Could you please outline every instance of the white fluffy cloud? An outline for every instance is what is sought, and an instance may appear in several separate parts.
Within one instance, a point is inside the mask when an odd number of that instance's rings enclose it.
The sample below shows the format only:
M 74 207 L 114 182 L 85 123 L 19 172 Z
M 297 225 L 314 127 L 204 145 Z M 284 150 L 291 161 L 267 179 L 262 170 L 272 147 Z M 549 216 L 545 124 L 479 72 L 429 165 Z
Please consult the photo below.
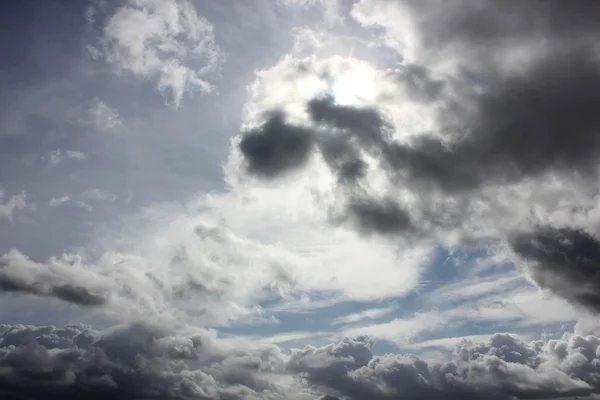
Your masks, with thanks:
M 217 70 L 222 57 L 220 49 L 216 44 L 211 23 L 199 14 L 188 0 L 132 0 L 126 2 L 115 10 L 102 27 L 102 34 L 98 44 L 89 48 L 93 56 L 104 59 L 119 69 L 153 81 L 168 105 L 176 108 L 181 107 L 185 94 L 196 92 L 206 93 L 214 89 L 208 77 Z M 107 114 L 105 109 L 101 109 L 102 115 Z

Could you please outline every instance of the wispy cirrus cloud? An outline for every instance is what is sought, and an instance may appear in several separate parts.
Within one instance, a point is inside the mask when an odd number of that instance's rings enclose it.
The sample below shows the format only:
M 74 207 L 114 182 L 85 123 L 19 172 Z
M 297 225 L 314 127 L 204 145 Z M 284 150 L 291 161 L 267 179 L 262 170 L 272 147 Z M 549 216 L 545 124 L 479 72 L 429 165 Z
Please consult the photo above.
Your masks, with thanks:
M 338 317 L 332 322 L 332 325 L 345 325 L 350 324 L 361 323 L 367 320 L 377 319 L 382 318 L 392 313 L 393 313 L 394 309 L 390 307 L 386 308 L 376 308 L 370 309 L 356 313 L 349 314 L 344 316 Z

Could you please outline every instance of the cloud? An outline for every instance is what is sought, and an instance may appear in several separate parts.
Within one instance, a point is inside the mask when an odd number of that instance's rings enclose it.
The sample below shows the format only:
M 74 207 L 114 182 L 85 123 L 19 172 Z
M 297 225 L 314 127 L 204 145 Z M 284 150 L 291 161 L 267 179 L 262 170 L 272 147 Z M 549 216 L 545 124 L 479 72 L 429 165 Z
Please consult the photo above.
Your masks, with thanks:
M 336 318 L 331 325 L 341 325 L 352 324 L 356 323 L 361 322 L 367 319 L 377 319 L 382 318 L 392 313 L 395 309 L 391 308 L 376 308 L 367 310 L 357 313 L 355 313 Z
M 474 398 L 547 397 L 591 393 L 596 386 L 598 339 L 588 337 L 532 344 L 510 335 L 497 334 L 484 344 L 461 343 L 449 363 L 431 363 L 412 355 L 374 356 L 371 347 L 374 338 L 417 349 L 447 347 L 458 339 L 438 338 L 441 329 L 509 322 L 517 329 L 579 319 L 584 313 L 515 277 L 474 279 L 441 288 L 431 296 L 432 311 L 407 310 L 390 321 L 376 321 L 391 314 L 389 309 L 374 309 L 329 319 L 351 339 L 320 347 L 310 346 L 283 356 L 274 345 L 257 358 L 245 342 L 232 359 L 200 345 L 176 323 L 222 327 L 246 321 L 266 320 L 263 308 L 287 311 L 298 303 L 305 310 L 318 305 L 402 298 L 415 291 L 441 247 L 472 246 L 498 252 L 503 261 L 518 263 L 540 287 L 596 310 L 593 267 L 598 234 L 598 196 L 595 188 L 598 148 L 595 136 L 599 123 L 590 104 L 597 103 L 597 63 L 585 35 L 563 27 L 542 4 L 533 17 L 536 35 L 577 46 L 549 45 L 519 58 L 504 47 L 486 61 L 494 44 L 536 40 L 517 14 L 514 31 L 494 24 L 511 16 L 496 8 L 456 2 L 451 13 L 461 24 L 445 21 L 446 3 L 434 3 L 431 9 L 416 2 L 386 2 L 386 13 L 381 13 L 382 1 L 359 1 L 352 15 L 364 25 L 382 25 L 391 44 L 393 32 L 385 17 L 423 34 L 424 43 L 409 43 L 419 50 L 431 43 L 431 50 L 397 55 L 403 63 L 385 68 L 352 57 L 302 58 L 285 55 L 272 67 L 257 72 L 244 112 L 244 125 L 233 142 L 226 170 L 228 191 L 201 195 L 183 207 L 170 204 L 151 207 L 124 221 L 110 233 L 89 245 L 87 257 L 68 255 L 38 263 L 15 251 L 4 254 L 0 273 L 3 291 L 27 293 L 100 309 L 117 319 L 155 321 L 181 334 L 136 326 L 92 335 L 91 343 L 77 344 L 63 333 L 33 334 L 41 348 L 30 344 L 2 345 L 2 369 L 20 389 L 36 391 L 32 382 L 42 376 L 55 395 L 89 392 L 88 385 L 101 386 L 105 395 L 219 398 L 294 398 L 288 391 L 299 390 L 298 398 Z M 139 0 L 119 4 L 104 22 L 98 12 L 89 22 L 102 26 L 102 36 L 92 52 L 120 70 L 151 80 L 172 107 L 180 107 L 187 92 L 210 90 L 210 73 L 219 57 L 211 27 L 187 2 Z M 90 120 L 100 128 L 115 129 L 119 124 L 119 114 L 98 99 L 90 111 Z M 306 331 L 253 339 L 283 343 L 306 338 Z M 81 193 L 81 199 L 113 201 L 115 197 L 98 188 Z M 490 11 L 496 18 L 484 27 L 473 23 Z M 595 30 L 582 14 L 572 15 L 586 27 L 579 32 Z M 55 164 L 74 155 L 61 150 L 55 154 Z M 397 17 L 397 11 L 411 14 L 406 22 Z M 39 369 L 22 367 L 32 358 Z M 97 256 L 104 249 L 119 249 Z
M 82 197 L 87 199 L 99 201 L 107 201 L 114 202 L 117 198 L 117 196 L 105 190 L 97 188 L 90 188 L 81 194 Z
M 303 165 L 308 160 L 313 141 L 311 132 L 301 127 L 294 127 L 285 122 L 283 115 L 275 113 L 261 126 L 247 131 L 240 141 L 240 149 L 248 163 L 247 168 L 249 172 L 268 178 L 271 178 Z
M 247 125 L 269 127 L 268 113 L 277 112 L 281 125 L 265 139 L 257 152 L 241 145 L 256 140 L 257 131 L 245 128 L 239 133 L 232 156 L 232 182 L 244 181 L 244 174 L 291 187 L 302 177 L 318 174 L 323 184 L 309 185 L 314 207 L 331 223 L 352 227 L 361 233 L 426 245 L 487 247 L 493 244 L 511 262 L 524 266 L 532 256 L 513 246 L 514 235 L 537 235 L 538 226 L 558 227 L 598 235 L 597 181 L 600 146 L 596 133 L 600 125 L 594 106 L 600 99 L 600 63 L 593 38 L 599 33 L 591 18 L 600 8 L 583 1 L 568 14 L 581 25 L 565 24 L 555 3 L 509 2 L 505 9 L 487 1 L 477 5 L 459 1 L 434 3 L 430 8 L 413 1 L 394 2 L 362 0 L 355 5 L 352 16 L 366 26 L 382 26 L 389 39 L 404 40 L 402 67 L 383 70 L 350 57 L 321 59 L 283 56 L 274 67 L 258 72 L 246 110 Z M 553 265 L 535 268 L 533 279 L 543 287 L 574 301 L 559 282 L 568 277 L 571 261 L 537 254 L 535 262 Z M 340 86 L 346 76 L 353 76 L 351 96 Z M 393 25 L 390 16 L 403 15 L 408 23 Z M 399 32 L 395 25 L 405 25 L 407 32 Z M 588 296 L 594 285 L 590 284 L 584 287 Z
M 558 228 L 550 226 L 543 226 L 532 232 L 524 233 L 516 236 L 513 241 L 513 245 L 515 252 L 525 259 L 530 262 L 531 276 L 541 287 L 548 288 L 573 302 L 584 306 L 596 312 L 600 311 L 600 283 L 598 274 L 596 270 L 600 259 L 600 243 L 596 237 L 584 231 L 570 228 Z
M 593 315 L 572 305 L 564 299 L 523 282 L 518 286 L 507 289 L 501 282 L 497 282 L 499 287 L 488 290 L 486 294 L 469 300 L 448 298 L 439 299 L 440 294 L 450 292 L 459 285 L 448 284 L 433 292 L 424 292 L 421 296 L 423 301 L 417 300 L 418 307 L 414 307 L 389 320 L 371 321 L 342 327 L 338 335 L 349 337 L 368 336 L 373 340 L 386 342 L 402 349 L 420 349 L 426 347 L 448 347 L 441 345 L 449 340 L 456 341 L 457 333 L 454 337 L 448 332 L 482 332 L 493 332 L 497 326 L 507 326 L 512 331 L 530 334 L 535 333 L 559 324 L 566 324 L 589 320 L 593 322 Z M 460 285 L 468 292 L 469 280 L 463 280 Z
M 600 13 L 600 9 L 594 1 L 583 0 L 565 13 L 559 1 L 535 1 L 525 4 L 516 0 L 509 0 L 500 6 L 493 1 L 485 1 L 474 4 L 466 0 L 436 1 L 426 7 L 420 2 L 411 0 L 390 1 L 384 0 L 360 0 L 354 4 L 351 14 L 364 27 L 383 28 L 382 43 L 399 51 L 402 57 L 412 62 L 419 58 L 442 68 L 464 68 L 478 75 L 517 68 L 530 60 L 554 50 L 575 47 L 584 43 L 588 46 L 599 32 L 594 20 Z M 404 24 L 396 24 L 401 19 Z
M 200 15 L 188 0 L 172 0 L 166 1 L 152 0 L 128 1 L 113 12 L 103 24 L 99 44 L 89 47 L 93 56 L 105 60 L 119 71 L 123 70 L 143 78 L 152 80 L 168 105 L 177 109 L 181 106 L 185 94 L 196 92 L 208 93 L 214 89 L 209 80 L 209 76 L 217 70 L 222 58 L 221 49 L 216 45 L 212 24 Z M 101 108 L 96 109 L 102 112 L 102 123 L 106 122 L 107 109 Z
M 0 203 L 0 218 L 5 218 L 12 222 L 14 215 L 16 211 L 25 209 L 28 205 L 26 199 L 26 195 L 23 191 L 23 193 L 16 195 L 11 196 L 5 203 Z M 0 201 L 6 196 L 4 190 L 0 187 Z
M 294 398 L 312 399 L 308 392 L 289 384 L 285 389 L 275 382 L 270 382 L 267 377 L 284 369 L 284 358 L 277 347 L 270 345 L 253 345 L 246 343 L 229 344 L 225 341 L 217 339 L 213 331 L 200 330 L 187 334 L 174 334 L 169 327 L 160 328 L 138 324 L 111 328 L 105 331 L 97 331 L 83 325 L 70 325 L 61 329 L 51 326 L 39 327 L 19 325 L 0 325 L 0 365 L 2 369 L 0 376 L 0 388 L 5 398 L 19 398 L 23 396 L 30 399 L 63 398 L 133 398 L 272 399 Z
M 285 353 L 275 345 L 233 338 L 221 338 L 213 331 L 199 328 L 174 330 L 175 326 L 163 325 L 133 324 L 118 326 L 102 331 L 79 323 L 60 328 L 50 326 L 0 325 L 0 391 L 8 398 L 23 398 L 39 399 L 60 396 L 67 398 L 91 397 L 146 398 L 312 399 L 341 397 L 356 400 L 368 399 L 429 398 L 509 399 L 516 397 L 554 398 L 594 393 L 598 384 L 598 350 L 600 339 L 594 336 L 567 335 L 564 339 L 528 342 L 518 336 L 502 333 L 458 341 L 448 362 L 428 362 L 409 354 L 374 355 L 371 349 L 373 342 L 365 336 L 349 338 L 319 347 L 311 346 Z
M 594 337 L 573 336 L 568 340 L 552 340 L 548 342 L 526 342 L 513 335 L 505 334 L 494 334 L 487 342 L 477 343 L 464 341 L 456 347 L 451 361 L 430 364 L 412 355 L 398 355 L 374 356 L 370 350 L 371 342 L 366 338 L 346 339 L 339 343 L 321 347 L 310 347 L 292 352 L 290 363 L 291 370 L 304 376 L 308 383 L 328 391 L 330 395 L 342 396 L 351 399 L 416 399 L 467 398 L 472 399 L 495 398 L 502 399 L 531 397 L 550 398 L 583 395 L 596 392 L 597 383 L 596 350 L 600 342 Z
M 86 159 L 85 153 L 79 151 L 69 150 L 65 150 L 57 149 L 52 151 L 46 156 L 43 158 L 52 166 L 56 166 L 64 161 L 65 159 L 82 161 Z
M 112 131 L 122 126 L 122 122 L 118 110 L 112 108 L 98 98 L 94 98 L 87 112 L 87 117 L 82 120 L 88 124 L 93 124 L 98 129 L 102 131 Z
M 55 197 L 49 200 L 49 203 L 48 203 L 50 207 L 58 207 L 67 203 L 71 201 L 71 198 L 68 196 L 63 196 L 61 197 Z
M 15 292 L 53 297 L 72 303 L 84 306 L 101 306 L 107 302 L 108 291 L 106 285 L 94 274 L 83 269 L 78 264 L 78 259 L 51 260 L 47 265 L 41 265 L 33 262 L 18 252 L 14 250 L 0 257 L 0 291 Z

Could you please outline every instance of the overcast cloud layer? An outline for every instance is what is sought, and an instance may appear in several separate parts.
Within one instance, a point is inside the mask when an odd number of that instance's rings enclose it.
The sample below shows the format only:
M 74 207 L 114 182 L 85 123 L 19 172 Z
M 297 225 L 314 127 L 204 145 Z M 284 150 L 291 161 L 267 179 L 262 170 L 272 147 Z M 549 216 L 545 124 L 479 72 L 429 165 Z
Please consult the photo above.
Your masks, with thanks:
M 0 397 L 10 399 L 451 399 L 595 398 L 600 395 L 600 211 L 598 204 L 600 105 L 600 2 L 593 0 L 560 1 L 548 0 L 396 0 L 316 1 L 92 0 L 74 4 L 54 0 L 38 5 L 5 5 L 0 21 L 6 28 L 0 74 L 3 110 L 0 119 Z

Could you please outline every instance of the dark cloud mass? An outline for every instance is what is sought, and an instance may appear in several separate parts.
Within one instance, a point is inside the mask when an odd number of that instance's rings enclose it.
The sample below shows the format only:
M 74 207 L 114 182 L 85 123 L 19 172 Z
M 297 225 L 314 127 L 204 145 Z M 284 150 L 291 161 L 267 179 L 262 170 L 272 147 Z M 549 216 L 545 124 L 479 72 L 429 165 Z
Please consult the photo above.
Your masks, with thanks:
M 533 232 L 524 233 L 516 236 L 513 240 L 513 247 L 516 253 L 525 259 L 531 262 L 532 276 L 542 287 L 547 288 L 576 303 L 581 304 L 596 312 L 600 312 L 600 241 L 592 235 L 584 231 L 570 228 L 557 228 L 550 226 L 544 226 Z
M 246 131 L 240 142 L 239 147 L 247 162 L 247 167 L 249 172 L 265 178 L 274 178 L 281 174 L 299 167 L 306 163 L 310 155 L 314 140 L 312 131 L 303 128 L 291 125 L 285 121 L 284 115 L 279 112 L 273 112 L 262 126 Z

